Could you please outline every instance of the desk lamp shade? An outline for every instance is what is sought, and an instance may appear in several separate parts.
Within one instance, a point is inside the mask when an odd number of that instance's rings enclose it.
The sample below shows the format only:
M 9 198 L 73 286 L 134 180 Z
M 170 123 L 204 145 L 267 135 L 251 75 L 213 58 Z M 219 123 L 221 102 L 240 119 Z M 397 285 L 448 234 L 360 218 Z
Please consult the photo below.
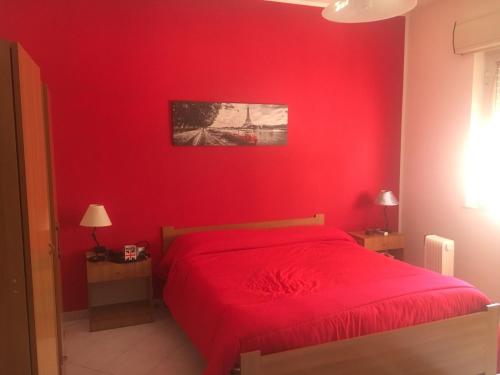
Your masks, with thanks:
M 103 205 L 101 204 L 90 204 L 87 209 L 79 225 L 85 227 L 90 227 L 94 228 L 92 233 L 92 237 L 96 244 L 95 252 L 101 252 L 106 249 L 99 244 L 96 235 L 96 228 L 100 227 L 104 227 L 111 226 L 112 224 L 108 215 Z
M 111 226 L 112 224 L 108 215 L 103 205 L 101 204 L 90 204 L 87 209 L 80 223 L 80 226 L 89 227 L 104 227 Z
M 375 203 L 384 207 L 384 212 L 385 226 L 382 230 L 389 232 L 389 226 L 387 212 L 387 207 L 390 206 L 396 206 L 399 204 L 398 200 L 391 190 L 381 190 L 377 197 L 375 201 Z
M 391 190 L 381 190 L 377 197 L 376 202 L 378 205 L 385 206 L 397 206 L 399 203 L 396 197 Z

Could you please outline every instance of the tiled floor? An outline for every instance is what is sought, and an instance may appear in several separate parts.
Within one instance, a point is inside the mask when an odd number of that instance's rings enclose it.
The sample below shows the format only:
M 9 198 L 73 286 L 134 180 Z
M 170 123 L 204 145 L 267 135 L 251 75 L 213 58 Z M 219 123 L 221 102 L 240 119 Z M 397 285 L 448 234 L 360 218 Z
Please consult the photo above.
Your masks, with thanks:
M 202 359 L 182 331 L 168 313 L 162 307 L 155 310 L 155 319 L 153 323 L 90 333 L 88 329 L 88 320 L 81 320 L 64 323 L 64 354 L 68 357 L 65 363 L 66 375 L 199 375 L 202 371 L 204 365 Z

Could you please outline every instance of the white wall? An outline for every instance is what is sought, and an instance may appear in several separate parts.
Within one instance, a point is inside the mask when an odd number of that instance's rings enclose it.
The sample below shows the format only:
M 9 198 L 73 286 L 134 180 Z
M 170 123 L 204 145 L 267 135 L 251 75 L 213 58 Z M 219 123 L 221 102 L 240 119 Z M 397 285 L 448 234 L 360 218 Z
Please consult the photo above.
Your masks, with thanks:
M 500 9 L 500 0 L 439 0 L 428 5 L 416 9 L 409 17 L 407 36 L 407 59 L 402 158 L 400 226 L 407 238 L 406 255 L 407 260 L 418 265 L 423 265 L 423 242 L 425 234 L 438 234 L 455 240 L 455 276 L 472 283 L 496 301 L 500 301 L 500 223 L 495 221 L 483 211 L 464 208 L 463 166 L 465 145 L 470 124 L 472 97 L 474 56 L 454 56 L 452 48 L 452 34 L 454 22 L 483 14 L 494 9 Z

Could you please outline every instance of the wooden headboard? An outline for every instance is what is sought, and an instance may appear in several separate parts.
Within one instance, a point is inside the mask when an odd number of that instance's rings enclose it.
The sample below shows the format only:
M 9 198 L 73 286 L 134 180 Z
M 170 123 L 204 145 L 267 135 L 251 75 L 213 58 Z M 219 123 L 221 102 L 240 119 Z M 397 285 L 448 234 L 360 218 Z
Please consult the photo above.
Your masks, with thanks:
M 282 227 L 318 225 L 324 225 L 325 214 L 317 214 L 312 217 L 271 221 L 247 223 L 233 224 L 209 226 L 197 227 L 176 228 L 171 226 L 162 227 L 163 252 L 164 254 L 175 237 L 184 234 L 218 230 L 241 229 L 277 228 Z

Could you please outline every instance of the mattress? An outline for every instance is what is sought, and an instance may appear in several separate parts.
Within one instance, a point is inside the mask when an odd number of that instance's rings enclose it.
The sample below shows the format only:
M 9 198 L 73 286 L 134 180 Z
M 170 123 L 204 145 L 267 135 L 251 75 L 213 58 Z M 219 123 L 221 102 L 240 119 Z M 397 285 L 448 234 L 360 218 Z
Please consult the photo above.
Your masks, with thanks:
M 265 354 L 364 335 L 482 311 L 490 301 L 486 296 L 468 283 L 452 277 L 448 277 L 392 259 L 359 246 L 348 234 L 338 229 L 324 226 L 313 226 L 263 230 L 240 230 L 205 232 L 180 236 L 173 242 L 158 269 L 158 275 L 166 280 L 163 297 L 173 316 L 187 334 L 206 360 L 205 375 L 227 375 L 238 362 L 240 353 L 258 350 Z

